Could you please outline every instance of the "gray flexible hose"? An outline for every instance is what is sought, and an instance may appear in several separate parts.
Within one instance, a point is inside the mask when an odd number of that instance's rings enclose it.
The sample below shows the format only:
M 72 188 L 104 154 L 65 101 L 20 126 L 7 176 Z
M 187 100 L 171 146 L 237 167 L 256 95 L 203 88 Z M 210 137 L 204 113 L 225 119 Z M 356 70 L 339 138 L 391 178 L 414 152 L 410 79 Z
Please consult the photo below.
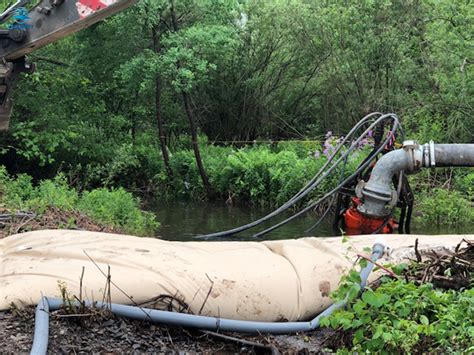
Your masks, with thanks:
M 335 311 L 345 306 L 348 300 L 346 299 L 333 304 L 312 320 L 308 322 L 266 322 L 235 320 L 180 313 L 150 309 L 118 304 L 110 304 L 99 302 L 86 302 L 86 306 L 95 306 L 100 308 L 109 309 L 115 315 L 138 320 L 146 320 L 174 326 L 190 327 L 215 331 L 221 331 L 236 332 L 250 334 L 282 334 L 312 331 L 319 327 L 321 318 L 331 315 Z M 49 325 L 49 311 L 58 310 L 63 304 L 63 300 L 54 298 L 42 297 L 42 298 L 36 309 L 34 338 L 31 353 L 33 355 L 41 355 L 46 354 L 48 345 Z M 385 247 L 383 243 L 379 242 L 373 245 L 371 259 L 373 262 L 369 262 L 360 272 L 361 284 L 361 290 L 365 287 L 368 277 L 374 266 L 375 261 L 382 257 Z

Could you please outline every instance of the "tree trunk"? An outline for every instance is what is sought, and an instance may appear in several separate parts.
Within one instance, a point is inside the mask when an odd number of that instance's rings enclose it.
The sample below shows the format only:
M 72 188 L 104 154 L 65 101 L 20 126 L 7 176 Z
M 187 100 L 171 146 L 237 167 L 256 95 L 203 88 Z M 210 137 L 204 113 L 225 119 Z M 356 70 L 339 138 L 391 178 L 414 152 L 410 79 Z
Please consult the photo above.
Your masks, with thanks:
M 214 198 L 214 192 L 211 186 L 202 161 L 198 141 L 196 121 L 194 115 L 190 102 L 191 102 L 190 93 L 183 91 L 181 93 L 183 100 L 185 111 L 188 119 L 191 132 L 192 145 L 198 170 L 206 192 L 208 198 Z M 179 27 L 174 6 L 174 0 L 170 0 L 170 8 L 171 20 L 173 28 L 175 32 L 179 31 Z M 179 61 L 177 65 L 178 69 L 180 66 Z
M 190 103 L 190 99 L 189 94 L 183 91 L 182 94 L 184 104 L 187 117 L 190 125 L 191 133 L 192 145 L 198 170 L 202 180 L 208 198 L 212 198 L 214 194 L 213 190 L 209 182 L 208 177 L 204 168 L 202 161 L 199 147 L 198 142 L 197 129 L 193 112 Z
M 155 81 L 155 113 L 158 130 L 160 145 L 164 162 L 165 169 L 169 178 L 173 178 L 173 173 L 170 165 L 165 133 L 161 113 L 161 79 L 159 75 L 157 75 Z M 161 46 L 159 34 L 157 32 L 156 28 L 153 28 L 152 32 L 153 41 L 153 45 L 155 53 L 159 54 L 161 51 Z

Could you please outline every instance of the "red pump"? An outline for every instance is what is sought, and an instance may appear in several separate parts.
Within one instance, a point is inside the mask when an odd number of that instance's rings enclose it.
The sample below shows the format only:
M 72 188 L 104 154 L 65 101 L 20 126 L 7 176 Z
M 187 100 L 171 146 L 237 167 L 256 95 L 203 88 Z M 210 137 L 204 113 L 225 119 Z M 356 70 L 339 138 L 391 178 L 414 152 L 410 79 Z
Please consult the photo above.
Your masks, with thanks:
M 359 198 L 354 197 L 352 200 L 352 206 L 345 211 L 343 215 L 344 217 L 345 230 L 348 235 L 352 235 L 371 234 L 375 232 L 378 234 L 389 234 L 398 229 L 398 223 L 392 218 L 390 218 L 387 223 L 385 218 L 375 217 L 371 217 L 364 215 L 357 210 L 357 206 L 362 203 Z

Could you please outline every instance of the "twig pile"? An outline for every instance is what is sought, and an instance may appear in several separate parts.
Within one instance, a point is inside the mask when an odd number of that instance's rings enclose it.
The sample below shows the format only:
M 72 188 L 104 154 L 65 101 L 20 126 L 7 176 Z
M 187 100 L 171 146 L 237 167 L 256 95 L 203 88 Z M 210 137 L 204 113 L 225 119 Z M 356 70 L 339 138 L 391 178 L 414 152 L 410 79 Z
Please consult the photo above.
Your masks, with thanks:
M 470 287 L 474 282 L 474 242 L 464 239 L 456 247 L 454 253 L 449 255 L 439 255 L 434 251 L 427 255 L 423 260 L 417 248 L 418 243 L 415 243 L 415 253 L 417 257 L 417 262 L 406 271 L 404 275 L 407 281 L 412 281 L 419 284 L 426 283 L 431 283 L 436 287 L 446 289 L 453 289 L 457 290 Z
M 115 233 L 121 232 L 114 228 L 94 222 L 91 218 L 77 211 L 64 211 L 54 207 L 49 207 L 43 214 L 37 214 L 26 212 L 18 212 L 4 211 L 0 215 L 0 238 L 10 235 L 29 231 L 47 229 L 56 229 L 60 228 Z

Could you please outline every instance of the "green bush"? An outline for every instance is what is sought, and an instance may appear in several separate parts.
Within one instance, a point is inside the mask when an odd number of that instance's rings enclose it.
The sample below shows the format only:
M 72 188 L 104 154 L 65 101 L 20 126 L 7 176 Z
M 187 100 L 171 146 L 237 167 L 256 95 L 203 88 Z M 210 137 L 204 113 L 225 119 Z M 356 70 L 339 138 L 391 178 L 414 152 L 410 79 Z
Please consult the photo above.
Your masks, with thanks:
M 340 349 L 338 353 L 372 352 L 377 353 L 388 353 L 438 352 L 445 353 L 461 352 L 470 353 L 474 352 L 474 289 L 469 289 L 459 292 L 453 290 L 443 291 L 435 289 L 431 284 L 424 284 L 420 286 L 400 280 L 386 282 L 374 291 L 370 289 L 363 293 L 361 298 L 351 303 L 346 310 L 338 311 L 329 317 L 322 320 L 322 325 L 351 332 L 353 334 L 352 349 Z
M 139 200 L 121 188 L 109 190 L 105 188 L 101 188 L 83 193 L 77 205 L 78 210 L 86 214 L 98 222 L 115 227 L 125 232 L 141 235 L 146 235 L 151 233 L 157 229 L 159 225 L 155 220 L 155 216 L 150 213 L 139 210 Z
M 311 140 L 305 141 L 284 141 L 278 142 L 276 150 L 277 152 L 288 151 L 294 152 L 300 158 L 305 158 L 314 155 L 315 150 L 321 149 L 322 142 Z
M 277 150 L 268 145 L 247 146 L 243 148 L 207 146 L 202 147 L 201 155 L 211 184 L 220 197 L 226 198 L 231 196 L 234 201 L 256 205 L 269 206 L 281 205 L 296 193 L 307 183 L 328 159 L 324 155 L 317 157 L 313 154 L 316 149 L 313 143 L 309 143 L 300 150 L 296 149 L 284 150 L 280 149 L 284 144 L 280 143 Z M 194 153 L 190 150 L 181 150 L 171 155 L 170 163 L 174 174 L 174 179 L 171 184 L 168 180 L 162 180 L 157 188 L 161 196 L 174 197 L 184 197 L 194 199 L 204 198 L 205 194 L 195 162 Z M 313 196 L 322 194 L 335 186 L 340 176 L 340 172 L 336 172 L 328 177 L 320 186 L 319 190 Z M 357 151 L 348 161 L 345 177 L 354 170 L 364 155 Z
M 32 184 L 32 178 L 25 174 L 18 175 L 17 179 L 11 179 L 9 175 L 8 175 L 4 166 L 0 166 L 0 178 L 1 200 L 5 207 L 10 207 L 15 209 L 22 210 L 28 208 L 26 205 L 26 201 L 29 201 L 32 197 L 34 192 L 34 188 Z
M 460 191 L 464 191 L 468 197 L 469 198 L 474 202 L 474 172 L 468 172 L 470 173 L 460 175 L 456 178 L 455 183 L 456 188 Z
M 65 178 L 63 175 L 58 175 L 53 180 L 42 180 L 37 187 L 33 189 L 33 192 L 26 202 L 27 208 L 35 211 L 38 213 L 44 213 L 48 207 L 54 207 L 61 210 L 70 211 L 74 210 L 79 200 L 79 196 L 76 190 L 69 187 Z
M 470 223 L 474 222 L 474 209 L 473 202 L 466 198 L 466 195 L 456 190 L 449 190 L 442 188 L 435 188 L 430 191 L 423 191 L 417 195 L 417 208 L 421 215 L 416 218 L 421 223 L 426 223 L 440 225 L 458 225 Z
M 140 235 L 150 235 L 158 228 L 159 224 L 151 213 L 140 210 L 139 200 L 122 188 L 110 190 L 101 188 L 80 194 L 74 189 L 68 186 L 66 179 L 63 175 L 59 175 L 53 179 L 41 181 L 37 187 L 33 185 L 31 177 L 24 175 L 19 175 L 16 179 L 9 176 L 4 167 L 0 167 L 1 202 L 4 207 L 15 210 L 31 210 L 38 214 L 42 214 L 49 208 L 56 208 L 62 211 L 79 211 L 92 218 L 95 222 L 114 227 L 124 232 Z

